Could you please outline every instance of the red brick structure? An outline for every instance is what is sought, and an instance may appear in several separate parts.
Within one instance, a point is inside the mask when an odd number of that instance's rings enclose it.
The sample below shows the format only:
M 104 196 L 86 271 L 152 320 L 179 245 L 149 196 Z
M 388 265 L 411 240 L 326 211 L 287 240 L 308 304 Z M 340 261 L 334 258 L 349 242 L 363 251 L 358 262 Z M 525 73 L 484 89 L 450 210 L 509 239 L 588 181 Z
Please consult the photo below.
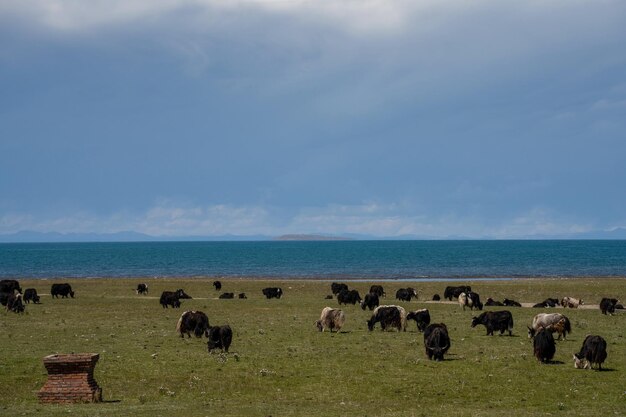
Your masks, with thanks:
M 99 358 L 99 354 L 84 353 L 80 354 L 59 354 L 46 356 L 43 360 L 45 366 L 48 373 L 48 378 L 45 384 L 39 392 L 38 397 L 40 403 L 75 403 L 98 402 L 102 401 L 102 390 L 97 384 L 93 376 L 95 365 Z

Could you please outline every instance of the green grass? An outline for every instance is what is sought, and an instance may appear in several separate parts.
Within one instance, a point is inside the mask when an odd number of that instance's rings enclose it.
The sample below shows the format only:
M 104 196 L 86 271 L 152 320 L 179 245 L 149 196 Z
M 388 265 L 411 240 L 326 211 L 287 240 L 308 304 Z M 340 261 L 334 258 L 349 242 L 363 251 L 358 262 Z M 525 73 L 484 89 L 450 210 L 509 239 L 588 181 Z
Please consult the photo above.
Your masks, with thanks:
M 557 342 L 556 364 L 542 365 L 534 357 L 525 329 L 539 309 L 511 308 L 515 321 L 514 336 L 485 336 L 484 327 L 470 328 L 472 313 L 452 304 L 415 302 L 399 303 L 409 310 L 428 307 L 434 322 L 446 322 L 453 343 L 444 363 L 430 362 L 425 356 L 422 336 L 411 321 L 408 332 L 368 332 L 365 323 L 371 314 L 355 306 L 342 306 L 348 318 L 341 334 L 318 333 L 313 324 L 324 306 L 336 307 L 336 300 L 325 300 L 331 283 L 316 281 L 267 281 L 236 279 L 223 280 L 223 291 L 248 293 L 248 300 L 218 300 L 209 278 L 205 279 L 149 279 L 150 296 L 136 296 L 133 290 L 140 280 L 124 279 L 69 280 L 77 294 L 75 299 L 52 299 L 48 294 L 52 280 L 21 281 L 23 288 L 34 287 L 42 294 L 42 305 L 29 305 L 24 315 L 0 312 L 0 415 L 169 416 L 510 416 L 585 416 L 606 415 L 626 416 L 626 313 L 603 317 L 597 309 L 562 310 L 572 321 L 573 332 L 567 341 Z M 51 353 L 92 352 L 101 354 L 94 376 L 103 390 L 104 403 L 63 406 L 38 404 L 36 394 L 47 378 L 42 358 Z M 626 279 L 558 279 L 471 283 L 482 299 L 508 297 L 523 302 L 538 302 L 547 297 L 575 296 L 596 305 L 603 296 L 625 298 Z M 197 309 L 206 312 L 212 325 L 229 323 L 235 333 L 230 355 L 208 354 L 205 339 L 182 339 L 174 332 L 177 319 L 185 309 Z M 601 334 L 608 342 L 607 372 L 575 370 L 571 359 L 588 333 Z M 162 309 L 157 301 L 161 291 L 183 288 L 195 299 L 184 301 L 181 309 Z M 442 293 L 446 283 L 414 283 L 424 299 Z M 286 294 L 282 300 L 266 300 L 260 292 L 264 286 L 281 286 Z M 395 291 L 406 283 L 383 283 L 388 295 L 384 302 L 392 305 Z M 371 283 L 348 283 L 363 294 Z

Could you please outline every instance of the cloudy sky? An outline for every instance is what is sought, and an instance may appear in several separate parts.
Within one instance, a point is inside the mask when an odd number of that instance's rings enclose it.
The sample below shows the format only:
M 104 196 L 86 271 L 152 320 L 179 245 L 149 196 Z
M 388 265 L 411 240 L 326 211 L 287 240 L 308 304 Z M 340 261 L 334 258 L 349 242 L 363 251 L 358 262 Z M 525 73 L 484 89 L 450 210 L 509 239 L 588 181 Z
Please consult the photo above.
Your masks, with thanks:
M 451 236 L 511 238 L 536 234 L 553 234 L 626 228 L 626 1 L 575 1 L 336 0 L 105 0 L 0 0 L 0 235 L 22 230 L 107 233 L 130 230 L 156 235 L 238 235 L 300 233 Z

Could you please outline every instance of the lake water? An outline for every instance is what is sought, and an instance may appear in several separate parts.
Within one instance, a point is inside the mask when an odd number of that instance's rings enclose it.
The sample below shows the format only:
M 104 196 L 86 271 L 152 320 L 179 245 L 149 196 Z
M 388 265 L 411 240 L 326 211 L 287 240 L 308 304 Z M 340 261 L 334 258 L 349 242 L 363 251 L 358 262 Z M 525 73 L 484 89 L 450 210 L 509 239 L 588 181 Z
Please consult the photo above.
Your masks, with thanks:
M 0 244 L 0 278 L 109 277 L 195 277 L 199 276 L 305 278 L 329 279 L 338 278 L 383 279 L 435 279 L 484 278 L 626 276 L 626 240 L 557 240 L 525 241 L 312 241 L 290 242 L 279 241 L 245 242 L 148 242 L 126 243 L 34 243 Z

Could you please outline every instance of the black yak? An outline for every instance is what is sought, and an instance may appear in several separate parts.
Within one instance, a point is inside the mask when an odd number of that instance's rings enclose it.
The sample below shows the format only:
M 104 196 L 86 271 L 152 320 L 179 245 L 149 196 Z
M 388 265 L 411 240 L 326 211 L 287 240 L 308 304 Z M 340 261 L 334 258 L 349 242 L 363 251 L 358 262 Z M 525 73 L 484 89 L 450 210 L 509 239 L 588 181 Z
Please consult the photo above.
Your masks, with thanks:
M 598 364 L 598 370 L 602 370 L 601 366 L 607 356 L 607 350 L 606 352 L 607 345 L 606 341 L 601 336 L 593 335 L 587 335 L 581 348 L 580 352 L 573 355 L 575 368 L 579 369 L 581 368 L 588 369 L 592 369 L 594 364 Z
M 376 323 L 380 322 L 382 331 L 388 328 L 397 328 L 399 332 L 401 330 L 406 331 L 406 311 L 403 307 L 391 305 L 392 306 L 380 306 L 375 309 L 371 317 L 367 322 L 368 330 L 372 331 Z
M 228 353 L 229 348 L 232 342 L 232 330 L 229 325 L 223 325 L 221 326 L 214 326 L 209 328 L 208 333 L 208 340 L 207 345 L 209 354 L 214 349 L 220 349 L 224 352 Z
M 487 331 L 487 335 L 493 335 L 495 331 L 499 331 L 501 336 L 506 331 L 508 331 L 510 337 L 512 334 L 513 324 L 513 320 L 511 312 L 504 310 L 502 311 L 495 311 L 483 312 L 477 317 L 473 317 L 471 325 L 472 328 L 480 324 L 484 325 Z
M 370 293 L 366 294 L 364 299 L 361 303 L 361 307 L 364 311 L 367 307 L 370 311 L 379 306 L 379 298 L 378 294 L 374 293 Z
M 209 321 L 207 315 L 200 311 L 185 311 L 181 316 L 177 322 L 176 329 L 180 334 L 181 338 L 184 338 L 184 334 L 191 338 L 191 332 L 193 332 L 196 337 L 202 337 L 203 334 L 208 337 Z
M 537 359 L 543 363 L 549 362 L 553 359 L 556 349 L 555 342 L 551 331 L 542 328 L 533 336 L 533 349 L 534 355 Z
M 450 348 L 451 344 L 446 325 L 442 323 L 435 323 L 437 324 L 432 324 L 427 327 L 424 332 L 424 343 L 426 354 L 429 359 L 439 361 L 444 360 L 444 355 Z
M 407 320 L 414 320 L 417 325 L 417 330 L 420 332 L 424 332 L 425 328 L 430 324 L 431 318 L 428 309 L 419 309 L 421 310 L 412 311 L 407 314 Z
M 602 298 L 601 302 L 600 303 L 600 309 L 602 313 L 606 315 L 607 313 L 612 315 L 615 311 L 615 308 L 619 301 L 617 299 L 613 298 Z

